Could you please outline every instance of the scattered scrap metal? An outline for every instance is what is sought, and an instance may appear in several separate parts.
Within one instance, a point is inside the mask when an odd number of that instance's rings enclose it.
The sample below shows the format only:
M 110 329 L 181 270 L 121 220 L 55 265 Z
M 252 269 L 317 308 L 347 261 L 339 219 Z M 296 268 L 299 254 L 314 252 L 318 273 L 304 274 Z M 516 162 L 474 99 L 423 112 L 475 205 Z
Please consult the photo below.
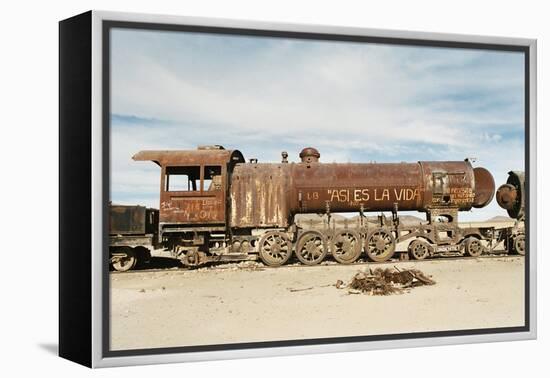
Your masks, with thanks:
M 400 269 L 394 266 L 394 269 L 388 268 L 384 269 L 378 268 L 374 270 L 370 269 L 356 273 L 350 282 L 346 285 L 342 280 L 338 280 L 335 285 L 337 289 L 348 289 L 349 294 L 385 295 L 400 294 L 407 289 L 414 287 L 428 285 L 434 285 L 436 282 L 429 276 L 425 275 L 422 271 L 415 269 Z

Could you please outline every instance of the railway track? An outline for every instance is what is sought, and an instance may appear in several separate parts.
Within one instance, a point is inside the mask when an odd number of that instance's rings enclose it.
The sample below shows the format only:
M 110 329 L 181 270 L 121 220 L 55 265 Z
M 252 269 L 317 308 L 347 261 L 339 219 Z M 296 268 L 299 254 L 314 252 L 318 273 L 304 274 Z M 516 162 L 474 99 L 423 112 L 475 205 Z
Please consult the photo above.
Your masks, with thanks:
M 114 270 L 109 272 L 116 275 L 123 274 L 170 272 L 183 272 L 187 271 L 204 270 L 221 271 L 235 268 L 245 270 L 259 270 L 270 269 L 293 268 L 315 268 L 321 266 L 367 266 L 389 264 L 414 263 L 420 263 L 420 264 L 437 261 L 447 261 L 470 260 L 507 258 L 511 259 L 524 257 L 519 255 L 503 253 L 494 253 L 477 257 L 463 256 L 440 257 L 430 258 L 422 260 L 401 260 L 396 258 L 383 262 L 362 261 L 360 260 L 352 264 L 347 265 L 338 263 L 334 261 L 329 261 L 316 265 L 305 265 L 298 262 L 288 264 L 278 267 L 271 267 L 257 261 L 248 261 L 236 263 L 214 263 L 197 267 L 190 267 L 178 266 L 158 268 L 147 268 L 130 270 L 125 272 L 121 272 Z M 250 265 L 242 264 L 244 263 L 251 263 Z

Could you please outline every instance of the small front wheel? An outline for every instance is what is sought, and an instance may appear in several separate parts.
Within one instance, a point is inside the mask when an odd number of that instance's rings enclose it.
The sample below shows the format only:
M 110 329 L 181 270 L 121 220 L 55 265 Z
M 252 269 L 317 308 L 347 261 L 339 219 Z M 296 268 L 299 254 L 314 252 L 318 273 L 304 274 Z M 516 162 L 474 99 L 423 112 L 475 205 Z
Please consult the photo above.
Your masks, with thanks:
M 420 240 L 415 240 L 410 243 L 409 248 L 409 253 L 412 258 L 416 260 L 423 260 L 430 256 L 430 247 L 428 243 L 424 241 Z
M 481 256 L 485 249 L 482 244 L 480 240 L 474 237 L 470 237 L 465 240 L 464 244 L 464 248 L 466 255 L 473 257 L 477 257 Z

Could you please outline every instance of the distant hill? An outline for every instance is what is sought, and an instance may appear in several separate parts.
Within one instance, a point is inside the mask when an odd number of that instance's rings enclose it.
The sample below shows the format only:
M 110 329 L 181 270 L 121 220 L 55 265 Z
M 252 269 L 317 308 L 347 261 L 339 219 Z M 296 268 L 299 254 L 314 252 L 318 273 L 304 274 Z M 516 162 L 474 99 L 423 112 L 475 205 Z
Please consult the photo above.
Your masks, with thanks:
M 426 220 L 415 216 L 409 215 L 401 215 L 403 216 L 399 216 L 401 226 L 402 225 L 407 226 L 411 226 L 418 225 L 424 222 L 428 222 Z
M 303 224 L 307 222 L 312 222 L 314 223 L 321 222 L 326 219 L 325 213 L 321 215 L 317 214 L 295 214 L 295 221 L 299 224 Z M 410 226 L 419 225 L 427 220 L 411 215 L 400 215 L 399 218 L 402 225 L 406 226 Z M 340 214 L 331 214 L 331 222 L 342 223 L 346 221 L 350 224 L 354 223 L 359 222 L 360 216 L 356 215 L 352 217 L 347 217 Z M 378 215 L 369 215 L 365 217 L 368 223 L 378 223 Z M 386 219 L 391 219 L 391 215 L 386 215 Z
M 307 222 L 311 222 L 315 223 L 320 222 L 327 219 L 325 214 L 296 214 L 295 219 L 298 224 Z M 427 223 L 425 218 L 412 215 L 407 215 L 399 215 L 400 223 L 403 226 L 414 226 Z M 347 220 L 348 224 L 356 222 L 359 223 L 360 216 L 356 215 L 352 217 L 347 217 L 340 214 L 331 214 L 331 222 L 342 223 Z M 486 222 L 507 222 L 514 221 L 514 219 L 507 216 L 495 216 L 485 221 Z M 370 223 L 378 223 L 378 215 L 368 215 L 364 218 Z M 386 214 L 387 219 L 391 219 L 391 215 Z M 464 223 L 459 220 L 459 222 Z
M 486 221 L 493 222 L 505 222 L 514 221 L 514 219 L 507 216 L 495 216 L 491 218 Z
M 294 219 L 298 222 L 310 221 L 310 220 L 314 221 L 318 221 L 324 219 L 325 215 L 325 214 L 306 213 L 308 214 L 296 214 Z M 336 220 L 339 221 L 339 220 L 352 219 L 339 214 L 333 214 L 332 213 L 331 218 Z

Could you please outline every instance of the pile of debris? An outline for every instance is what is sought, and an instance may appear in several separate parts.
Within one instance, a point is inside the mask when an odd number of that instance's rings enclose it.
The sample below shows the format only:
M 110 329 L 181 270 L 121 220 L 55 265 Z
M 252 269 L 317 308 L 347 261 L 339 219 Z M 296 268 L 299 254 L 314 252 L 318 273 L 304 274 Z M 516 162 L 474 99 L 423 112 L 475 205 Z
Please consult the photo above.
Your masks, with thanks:
M 415 269 L 399 269 L 396 267 L 393 269 L 388 268 L 384 269 L 378 268 L 374 270 L 370 269 L 358 272 L 347 285 L 343 281 L 338 280 L 335 286 L 339 289 L 347 288 L 349 294 L 358 294 L 363 293 L 369 295 L 385 295 L 400 294 L 409 288 L 426 285 L 434 285 L 436 282 L 419 270 Z
M 243 262 L 225 263 L 221 263 L 205 264 L 204 266 L 194 269 L 197 271 L 235 271 L 240 270 L 261 271 L 265 270 L 265 266 L 263 263 L 254 261 L 241 261 Z

